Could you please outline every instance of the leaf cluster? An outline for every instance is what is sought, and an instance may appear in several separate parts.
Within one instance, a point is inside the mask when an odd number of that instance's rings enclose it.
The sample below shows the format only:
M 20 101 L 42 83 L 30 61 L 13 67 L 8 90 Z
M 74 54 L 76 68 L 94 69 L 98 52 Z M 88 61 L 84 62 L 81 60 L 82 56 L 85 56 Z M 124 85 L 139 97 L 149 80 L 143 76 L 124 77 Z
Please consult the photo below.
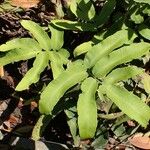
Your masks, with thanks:
M 97 136 L 102 129 L 98 126 L 102 119 L 118 119 L 115 124 L 118 124 L 120 117 L 123 116 L 134 120 L 144 127 L 146 127 L 150 119 L 150 107 L 143 101 L 141 96 L 134 90 L 134 86 L 130 91 L 126 85 L 132 81 L 136 81 L 140 77 L 140 83 L 142 84 L 147 96 L 149 93 L 149 75 L 145 73 L 144 69 L 133 64 L 133 60 L 140 60 L 144 59 L 144 56 L 148 56 L 150 45 L 149 43 L 150 37 L 148 25 L 149 25 L 148 19 L 150 10 L 149 9 L 149 1 L 143 0 L 137 0 L 131 1 L 125 0 L 123 7 L 126 12 L 124 16 L 121 15 L 114 10 L 118 8 L 118 1 L 114 0 L 107 0 L 104 4 L 100 11 L 97 12 L 95 8 L 94 1 L 86 0 L 72 0 L 71 4 L 68 2 L 68 10 L 73 16 L 73 20 L 52 20 L 48 27 L 51 34 L 50 36 L 36 23 L 32 21 L 22 20 L 21 25 L 30 32 L 32 38 L 19 38 L 11 40 L 0 46 L 0 50 L 3 54 L 0 58 L 0 66 L 3 66 L 13 62 L 33 58 L 35 58 L 33 66 L 26 74 L 16 87 L 16 91 L 20 91 L 28 89 L 30 85 L 36 83 L 40 79 L 40 75 L 48 65 L 51 69 L 53 74 L 53 79 L 44 89 L 41 94 L 39 102 L 39 109 L 42 114 L 47 115 L 56 116 L 58 112 L 64 110 L 68 118 L 68 122 L 75 144 L 78 145 L 79 135 L 81 139 L 95 138 L 97 141 Z M 85 32 L 87 31 L 94 32 L 94 36 L 91 40 L 81 44 L 76 47 L 73 52 L 74 56 L 73 58 L 69 58 L 70 55 L 68 50 L 63 48 L 64 40 L 64 30 L 72 30 L 78 32 Z M 59 102 L 64 103 L 68 102 L 74 104 L 68 108 L 59 106 Z M 117 108 L 122 112 L 117 112 L 117 113 L 122 114 L 115 117 L 111 112 L 116 113 Z M 100 106 L 105 102 L 107 106 L 103 111 Z M 76 91 L 78 91 L 78 95 L 72 94 Z M 111 21 L 111 26 L 106 25 Z M 93 145 L 94 147 L 96 145 L 94 140 Z M 110 16 L 115 19 L 110 19 Z M 76 101 L 75 105 L 73 101 Z

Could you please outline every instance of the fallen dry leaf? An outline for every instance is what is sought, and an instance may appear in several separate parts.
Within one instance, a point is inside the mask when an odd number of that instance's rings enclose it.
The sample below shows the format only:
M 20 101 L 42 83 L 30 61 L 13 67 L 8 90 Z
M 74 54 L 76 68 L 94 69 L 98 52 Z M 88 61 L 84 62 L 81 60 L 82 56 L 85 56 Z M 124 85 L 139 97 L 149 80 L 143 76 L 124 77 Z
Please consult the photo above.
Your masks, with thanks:
M 20 109 L 23 107 L 23 99 L 21 97 L 20 99 L 17 107 Z
M 127 122 L 130 127 L 135 127 L 136 125 L 132 120 L 128 120 Z
M 11 124 L 17 124 L 19 122 L 19 118 L 16 117 L 12 114 L 11 114 L 8 120 L 10 123 Z
M 38 105 L 36 101 L 32 101 L 31 104 L 31 113 L 36 107 L 37 109 Z
M 9 106 L 8 105 L 6 101 L 3 101 L 0 105 L 0 117 L 4 111 L 5 110 L 7 110 L 5 109 Z M 1 102 L 1 101 L 0 100 L 0 102 Z
M 0 77 L 3 77 L 4 75 L 4 68 L 2 67 L 0 67 Z
M 150 137 L 148 136 L 134 136 L 133 138 L 129 139 L 130 143 L 136 147 L 147 150 L 150 150 Z
M 14 6 L 28 9 L 29 8 L 34 7 L 41 1 L 39 0 L 11 0 L 10 4 Z

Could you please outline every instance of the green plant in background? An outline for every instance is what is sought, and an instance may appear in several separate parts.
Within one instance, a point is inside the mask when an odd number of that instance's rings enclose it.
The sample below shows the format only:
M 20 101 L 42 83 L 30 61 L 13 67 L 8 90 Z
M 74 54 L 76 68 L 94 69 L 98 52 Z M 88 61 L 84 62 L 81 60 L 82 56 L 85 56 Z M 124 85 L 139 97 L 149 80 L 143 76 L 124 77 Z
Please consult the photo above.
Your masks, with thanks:
M 91 146 L 96 147 L 97 143 L 105 144 L 104 134 L 100 136 L 103 131 L 104 126 L 100 119 L 117 119 L 113 127 L 119 125 L 130 118 L 138 122 L 141 126 L 146 127 L 150 119 L 150 107 L 142 100 L 142 96 L 133 88 L 129 90 L 126 85 L 129 85 L 132 80 L 136 81 L 138 77 L 142 77 L 142 82 L 145 90 L 149 95 L 149 86 L 145 83 L 149 76 L 144 74 L 144 68 L 136 67 L 132 60 L 139 60 L 144 59 L 144 56 L 148 54 L 150 49 L 148 29 L 149 3 L 148 1 L 124 1 L 123 8 L 128 12 L 123 16 L 115 13 L 115 7 L 120 3 L 114 0 L 109 0 L 105 2 L 100 12 L 95 11 L 94 1 L 86 0 L 74 0 L 68 3 L 68 11 L 73 14 L 75 20 L 54 20 L 50 23 L 49 28 L 51 33 L 51 37 L 37 24 L 31 21 L 22 20 L 20 24 L 32 34 L 33 38 L 24 38 L 11 40 L 0 46 L 1 55 L 0 58 L 0 66 L 3 66 L 12 62 L 16 61 L 29 59 L 35 57 L 33 66 L 26 74 L 17 86 L 15 91 L 21 91 L 29 88 L 31 84 L 38 82 L 40 75 L 49 64 L 53 74 L 53 79 L 44 89 L 41 94 L 39 104 L 39 109 L 42 115 L 33 131 L 33 139 L 39 139 L 41 135 L 42 126 L 46 126 L 47 122 L 57 115 L 61 111 L 65 111 L 68 118 L 68 123 L 75 145 L 79 144 L 79 134 L 81 139 L 94 138 L 94 140 Z M 64 30 L 87 31 L 94 31 L 95 34 L 91 40 L 80 45 L 75 48 L 73 53 L 75 58 L 69 58 L 69 52 L 65 49 L 62 48 L 64 43 Z M 105 114 L 102 113 L 100 107 L 104 102 L 106 103 Z M 110 15 L 115 18 L 110 27 L 106 25 L 110 20 Z M 44 119 L 49 117 L 46 123 Z M 85 57 L 81 60 L 80 55 Z M 118 114 L 117 117 L 111 113 Z M 122 111 L 118 112 L 117 107 Z M 123 120 L 119 120 L 124 115 Z M 79 94 L 74 95 L 75 91 Z M 101 138 L 101 142 L 97 141 Z M 66 70 L 64 67 L 66 64 Z
M 97 28 L 102 26 L 109 18 L 112 12 L 116 5 L 116 1 L 114 0 L 110 0 L 105 3 L 100 13 L 97 14 L 95 10 L 95 8 L 92 1 L 88 0 L 72 0 L 67 2 L 67 6 L 68 6 L 70 10 L 74 15 L 76 17 L 74 21 L 68 20 L 53 20 L 52 23 L 56 25 L 58 27 L 65 29 L 73 30 L 90 31 L 96 31 Z

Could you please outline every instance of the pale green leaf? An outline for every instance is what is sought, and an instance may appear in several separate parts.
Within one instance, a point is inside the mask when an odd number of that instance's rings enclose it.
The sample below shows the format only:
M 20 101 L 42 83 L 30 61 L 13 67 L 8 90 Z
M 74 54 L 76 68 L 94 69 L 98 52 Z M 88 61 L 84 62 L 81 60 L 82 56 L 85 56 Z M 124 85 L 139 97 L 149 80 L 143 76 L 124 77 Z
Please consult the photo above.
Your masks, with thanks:
M 141 24 L 138 29 L 138 30 L 140 34 L 141 35 L 145 38 L 149 40 L 150 40 L 150 28 L 147 26 L 143 24 Z
M 37 56 L 33 64 L 33 66 L 25 75 L 21 81 L 20 81 L 15 90 L 18 91 L 22 91 L 28 89 L 31 84 L 35 83 L 40 79 L 40 75 L 41 73 L 45 68 L 48 64 L 48 62 L 49 58 L 47 53 L 45 52 L 40 52 Z
M 103 77 L 107 75 L 107 73 L 108 73 L 115 67 L 120 64 L 126 63 L 133 60 L 134 59 L 136 59 L 146 54 L 150 49 L 150 44 L 145 42 L 140 42 L 142 43 L 134 43 L 128 46 L 125 46 L 117 50 L 112 52 L 107 56 L 104 57 L 96 63 L 96 64 L 93 68 L 92 73 L 93 71 L 94 76 L 99 77 Z
M 51 67 L 53 74 L 53 78 L 56 79 L 64 70 L 64 66 L 63 68 L 64 61 L 62 59 L 60 54 L 58 53 L 60 52 L 51 51 L 53 52 L 49 52 L 49 56 L 51 63 Z
M 120 109 L 121 110 L 132 119 L 133 119 L 138 122 L 138 123 L 144 127 L 146 127 L 147 126 L 150 119 L 150 110 L 149 106 L 146 105 L 139 97 L 128 91 L 127 90 L 117 86 L 106 84 L 102 86 L 101 85 L 99 90 L 103 92 L 103 94 L 106 94 L 108 98 L 110 98 Z
M 58 18 L 63 18 L 64 16 L 63 6 L 62 3 L 56 0 L 55 0 L 54 5 L 55 3 L 55 7 L 56 13 Z
M 85 42 L 81 44 L 74 49 L 74 56 L 78 56 L 87 52 L 88 50 L 88 49 L 92 48 L 92 44 L 95 44 L 91 41 L 87 41 L 89 42 Z
M 96 31 L 95 25 L 91 23 L 84 23 L 76 21 L 64 20 L 53 20 L 50 22 L 56 26 L 56 27 L 67 30 L 73 30 L 88 31 Z
M 7 42 L 5 43 L 7 44 L 2 44 L 0 47 L 0 51 L 4 52 L 5 51 L 9 51 L 9 50 L 22 48 L 25 49 L 33 50 L 37 51 L 35 50 L 40 51 L 41 49 L 38 43 L 38 42 L 33 39 L 29 38 L 17 38 L 12 40 L 11 40 Z
M 139 24 L 143 22 L 144 20 L 144 18 L 141 14 L 138 7 L 133 8 L 135 9 L 131 15 L 130 17 L 133 22 L 137 24 Z
M 145 3 L 150 4 L 150 0 L 133 0 L 136 2 L 141 3 Z
M 38 41 L 42 49 L 46 50 L 50 50 L 50 48 L 51 44 L 50 39 L 48 35 L 42 28 L 43 27 L 41 27 L 36 23 L 30 20 L 22 20 L 21 23 L 22 26 L 26 29 L 30 31 L 35 39 Z
M 106 22 L 109 18 L 111 14 L 114 10 L 116 5 L 116 0 L 107 0 L 103 7 L 102 8 L 101 12 L 96 16 L 95 21 L 98 26 L 102 25 L 102 24 L 106 23 Z
M 69 57 L 68 53 L 69 54 L 66 50 L 62 49 L 61 50 L 57 52 L 55 51 L 53 51 L 49 52 L 49 56 L 51 63 L 51 67 L 53 74 L 53 78 L 56 79 L 64 70 L 64 69 L 63 65 L 67 63 L 68 61 L 68 57 Z
M 92 40 L 85 42 L 81 44 L 74 49 L 74 55 L 75 57 L 85 53 L 89 51 L 92 47 L 93 45 L 97 44 L 104 39 L 104 35 L 106 32 L 107 31 L 102 31 L 93 36 Z
M 107 83 L 113 84 L 111 83 L 117 83 L 119 81 L 124 80 L 128 80 L 126 79 L 132 78 L 138 75 L 143 73 L 143 70 L 142 69 L 135 66 L 127 66 L 129 67 L 118 68 L 114 70 L 104 78 L 104 82 Z
M 41 136 L 41 131 L 44 121 L 44 119 L 46 119 L 45 115 L 41 115 L 38 120 L 34 126 L 33 130 L 32 131 L 32 140 L 36 140 L 34 141 L 40 140 Z
M 150 5 L 146 5 L 146 7 L 145 5 L 142 11 L 143 13 L 148 15 L 149 17 L 150 15 Z
M 71 0 L 70 4 L 69 2 L 69 7 L 72 13 L 77 17 L 77 1 L 75 0 Z
M 79 133 L 81 138 L 84 139 L 93 138 L 95 134 L 97 126 L 97 107 L 95 97 L 95 95 L 98 85 L 96 80 L 90 77 L 91 78 L 88 78 L 82 83 L 81 88 L 82 92 L 79 96 L 79 98 L 77 104 L 78 119 Z
M 40 112 L 48 115 L 49 114 L 50 114 L 54 107 L 60 99 L 65 93 L 67 90 L 78 83 L 79 83 L 86 78 L 88 74 L 87 74 L 85 66 L 80 62 L 77 61 L 77 62 L 72 63 L 67 70 L 63 72 L 55 79 L 49 83 L 49 84 L 42 93 L 41 96 L 41 98 L 39 102 L 39 106 Z
M 62 62 L 64 62 L 62 63 L 66 65 L 67 64 L 69 60 L 67 59 L 70 57 L 70 53 L 66 50 L 67 49 L 61 48 L 58 53 L 61 59 Z
M 0 66 L 2 66 L 6 65 L 10 63 L 17 62 L 21 60 L 26 60 L 34 57 L 40 52 L 36 50 L 36 51 L 28 49 L 15 49 L 10 51 L 9 51 L 5 53 L 1 53 L 0 56 Z
M 60 31 L 60 30 L 53 27 L 54 26 L 49 25 L 49 28 L 51 32 L 51 49 L 56 50 L 58 50 L 63 46 L 64 42 L 64 31 Z
M 121 46 L 125 43 L 127 43 L 130 39 L 134 39 L 135 38 L 135 34 L 131 31 L 130 32 L 131 35 L 128 34 L 130 33 L 126 30 L 121 30 L 112 35 L 108 37 L 98 44 L 93 46 L 88 52 L 85 56 L 84 63 L 85 61 L 85 64 L 88 68 L 93 67 L 96 63 L 98 61 L 103 57 L 106 55 L 107 55 L 112 51 L 117 48 Z
M 95 9 L 91 1 L 89 0 L 79 0 L 77 1 L 73 0 L 70 4 L 70 9 L 78 19 L 79 18 L 83 20 L 87 20 L 87 21 L 92 19 L 93 17 L 94 19 L 95 13 Z
M 65 113 L 67 117 L 67 121 L 71 134 L 74 141 L 74 144 L 77 148 L 80 144 L 80 139 L 78 134 L 77 133 L 78 129 L 77 122 L 76 111 L 76 107 L 75 106 L 73 107 L 66 110 L 65 109 Z
M 3 133 L 0 131 L 0 139 L 1 141 L 4 137 Z
M 142 80 L 141 80 L 144 86 L 145 91 L 149 94 L 150 94 L 150 75 L 149 75 L 145 73 L 145 74 L 142 75 Z

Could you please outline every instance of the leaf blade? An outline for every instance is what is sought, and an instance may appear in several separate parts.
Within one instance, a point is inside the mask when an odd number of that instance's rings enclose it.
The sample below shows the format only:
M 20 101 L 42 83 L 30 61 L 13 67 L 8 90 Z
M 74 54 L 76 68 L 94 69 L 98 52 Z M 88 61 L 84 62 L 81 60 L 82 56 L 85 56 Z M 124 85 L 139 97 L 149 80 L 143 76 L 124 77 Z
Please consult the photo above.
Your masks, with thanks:
M 128 31 L 126 30 L 121 30 L 112 35 L 108 37 L 104 40 L 98 44 L 92 47 L 85 56 L 85 57 L 84 61 L 86 66 L 89 68 L 94 66 L 98 60 L 99 60 L 104 56 L 108 54 L 113 50 L 116 48 L 121 46 L 129 40 L 128 37 L 129 39 Z M 136 38 L 135 37 L 134 33 L 132 38 Z
M 105 23 L 109 18 L 111 14 L 116 6 L 116 0 L 109 0 L 108 2 L 107 0 L 103 7 L 100 13 L 96 16 L 95 21 L 97 25 L 98 26 L 99 26 Z
M 3 66 L 13 62 L 17 62 L 21 60 L 25 60 L 35 57 L 39 52 L 40 51 L 36 51 L 28 49 L 16 49 L 9 51 L 0 55 L 0 66 Z
M 79 130 L 80 136 L 82 139 L 93 138 L 95 134 L 97 125 L 97 108 L 96 104 L 95 95 L 97 88 L 98 84 L 97 84 L 96 80 L 90 77 L 83 81 L 83 82 L 81 86 L 82 93 L 79 96 L 78 102 L 77 103 L 78 121 Z
M 57 27 L 65 30 L 73 30 L 88 31 L 96 31 L 96 28 L 94 24 L 90 23 L 84 23 L 76 21 L 64 20 L 52 20 L 51 23 Z
M 126 80 L 130 78 L 132 78 L 138 75 L 143 73 L 144 71 L 141 69 L 137 67 L 133 66 L 127 66 L 129 67 L 118 68 L 114 70 L 104 78 L 104 83 L 107 83 L 112 84 L 117 83 L 117 82 L 122 80 Z
M 50 48 L 51 42 L 50 44 L 50 39 L 48 35 L 42 28 L 43 27 L 41 27 L 36 23 L 30 20 L 22 20 L 21 23 L 22 26 L 26 29 L 31 32 L 33 36 L 39 43 L 42 49 L 47 50 L 51 49 Z
M 99 90 L 106 94 L 121 110 L 131 118 L 135 120 L 141 125 L 144 127 L 146 127 L 148 124 L 149 119 L 150 121 L 150 108 L 138 97 L 125 89 L 118 87 L 114 85 L 105 84 L 102 88 L 101 86 Z M 137 110 L 138 108 L 138 112 Z
M 69 55 L 68 51 L 64 50 L 66 49 L 62 49 L 58 51 L 59 52 L 53 51 L 49 52 L 49 56 L 51 63 L 50 63 L 53 74 L 53 78 L 56 79 L 64 70 L 64 69 L 63 65 L 66 64 L 67 64 Z
M 86 66 L 83 66 L 82 62 L 75 62 L 77 63 L 73 63 L 67 70 L 63 72 L 47 86 L 43 92 L 42 92 L 40 101 L 39 102 L 39 106 L 40 112 L 46 114 L 50 114 L 54 107 L 57 103 L 59 100 L 69 88 L 75 85 L 83 80 L 87 77 L 87 73 L 85 67 Z M 78 71 L 78 72 L 76 71 L 77 69 Z
M 14 49 L 22 48 L 26 49 L 24 48 L 28 49 L 40 51 L 41 49 L 38 43 L 38 42 L 31 38 L 17 38 L 9 41 L 4 44 L 0 45 L 0 51 L 3 52 L 8 51 Z
M 150 48 L 150 44 L 145 42 L 142 42 L 138 43 L 134 43 L 128 46 L 125 46 L 117 50 L 110 53 L 110 55 L 104 57 L 96 63 L 96 65 L 94 66 L 92 71 L 94 75 L 95 76 L 99 78 L 99 77 L 103 77 L 107 75 L 106 74 L 110 72 L 113 68 L 120 64 L 126 63 L 134 59 L 138 58 L 142 56 L 148 52 Z
M 64 38 L 63 40 L 64 35 L 64 31 L 61 31 L 55 28 L 51 25 L 48 26 L 51 32 L 51 41 L 52 45 L 51 43 L 51 49 L 56 50 L 58 50 L 63 46 L 64 42 Z
M 22 91 L 28 89 L 31 84 L 35 83 L 39 80 L 41 72 L 43 71 L 48 64 L 48 54 L 45 52 L 40 52 L 37 56 L 33 64 L 33 66 L 25 75 L 21 81 L 20 81 L 15 90 L 18 91 Z

